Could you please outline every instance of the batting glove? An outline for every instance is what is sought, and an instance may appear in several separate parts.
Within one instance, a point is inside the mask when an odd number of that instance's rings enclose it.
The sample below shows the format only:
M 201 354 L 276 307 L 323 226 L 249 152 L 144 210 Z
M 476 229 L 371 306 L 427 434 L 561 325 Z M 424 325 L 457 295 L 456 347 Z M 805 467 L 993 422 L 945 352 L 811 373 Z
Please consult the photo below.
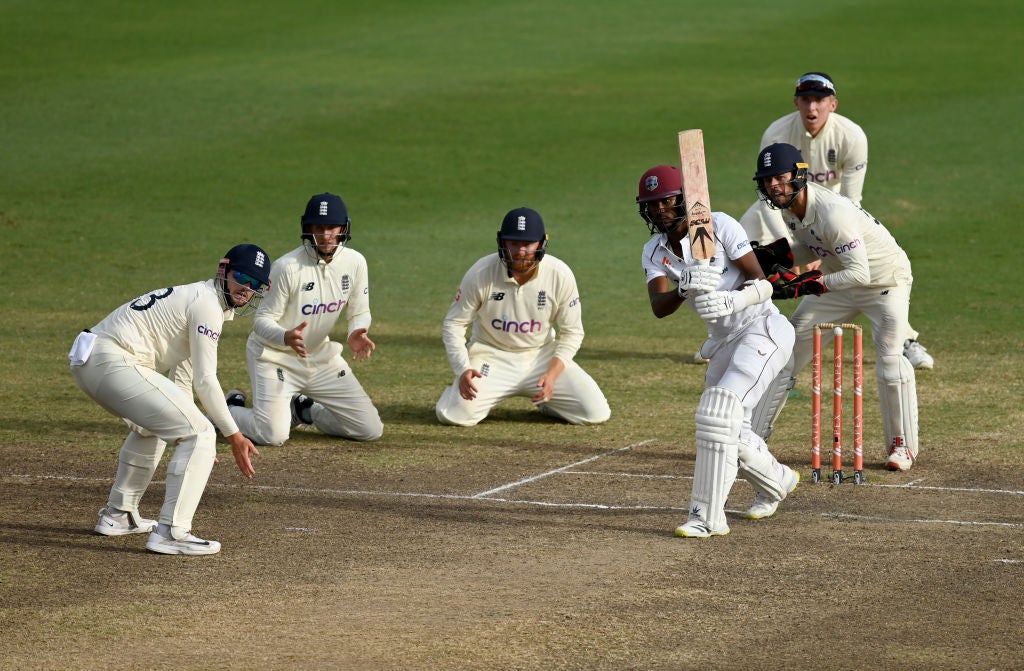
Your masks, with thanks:
M 694 299 L 694 308 L 698 315 L 707 320 L 728 316 L 734 312 L 734 300 L 732 291 L 712 291 L 712 292 L 700 294 Z
M 680 297 L 685 299 L 686 295 L 691 291 L 703 293 L 717 291 L 724 267 L 705 264 L 690 263 L 681 272 L 677 289 Z

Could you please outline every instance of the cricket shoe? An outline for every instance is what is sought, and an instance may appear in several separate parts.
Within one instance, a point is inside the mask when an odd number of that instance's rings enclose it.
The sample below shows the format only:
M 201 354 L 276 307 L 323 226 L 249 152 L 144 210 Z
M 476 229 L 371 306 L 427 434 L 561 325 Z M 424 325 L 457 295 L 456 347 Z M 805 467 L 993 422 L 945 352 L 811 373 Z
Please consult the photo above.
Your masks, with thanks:
M 99 519 L 94 528 L 95 532 L 108 536 L 115 536 L 151 532 L 157 527 L 157 521 L 143 518 L 136 512 L 123 512 L 112 510 L 108 508 L 103 508 L 98 511 Z
M 244 391 L 237 389 L 231 389 L 226 393 L 225 397 L 226 405 L 231 406 L 244 407 L 247 400 L 247 395 Z
M 774 500 L 764 494 L 756 492 L 753 504 L 742 514 L 749 519 L 762 519 L 770 517 L 775 514 L 782 499 Z M 795 489 L 800 480 L 800 472 L 783 465 L 784 473 L 781 484 L 787 495 Z
M 915 460 L 915 456 L 908 447 L 902 445 L 900 439 L 896 438 L 893 445 L 890 449 L 886 465 L 887 470 L 905 472 L 911 468 Z
M 710 360 L 702 357 L 701 353 L 702 352 L 698 350 L 693 357 L 693 364 L 708 364 Z
M 726 535 L 731 531 L 726 523 L 722 527 L 715 529 L 711 528 L 703 518 L 691 514 L 687 522 L 675 529 L 674 534 L 679 537 L 690 538 L 708 538 L 712 536 L 722 536 Z
M 152 552 L 163 554 L 178 555 L 206 555 L 215 554 L 221 550 L 220 542 L 200 539 L 189 532 L 185 532 L 180 539 L 172 536 L 165 536 L 157 530 L 153 530 L 146 543 L 146 548 Z
M 909 361 L 915 369 L 932 369 L 934 366 L 934 360 L 932 356 L 927 353 L 927 349 L 915 340 L 909 339 L 904 342 L 904 355 Z
M 291 426 L 295 427 L 303 424 L 308 425 L 313 425 L 313 420 L 311 414 L 311 409 L 314 403 L 314 400 L 303 394 L 296 394 L 291 401 L 291 411 L 292 419 Z

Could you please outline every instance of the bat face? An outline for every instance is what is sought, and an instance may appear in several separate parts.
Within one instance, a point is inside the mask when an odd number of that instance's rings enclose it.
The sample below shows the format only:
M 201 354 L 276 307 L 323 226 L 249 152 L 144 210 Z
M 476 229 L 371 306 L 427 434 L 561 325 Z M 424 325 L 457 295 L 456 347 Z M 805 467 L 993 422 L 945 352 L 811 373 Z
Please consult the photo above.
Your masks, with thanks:
M 702 129 L 693 129 L 679 132 L 678 137 L 682 178 L 683 196 L 688 223 L 688 234 L 692 253 L 694 258 L 701 261 L 710 261 L 715 255 L 715 238 L 713 229 L 708 185 L 706 171 L 704 146 Z

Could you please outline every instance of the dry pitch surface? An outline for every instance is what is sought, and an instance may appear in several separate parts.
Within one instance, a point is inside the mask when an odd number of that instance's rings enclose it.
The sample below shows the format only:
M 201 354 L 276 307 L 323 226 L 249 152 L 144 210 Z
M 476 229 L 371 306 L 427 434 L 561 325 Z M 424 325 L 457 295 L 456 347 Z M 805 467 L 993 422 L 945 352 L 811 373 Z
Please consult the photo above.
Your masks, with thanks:
M 167 557 L 145 552 L 145 536 L 100 537 L 91 530 L 111 482 L 117 453 L 89 454 L 70 446 L 41 453 L 0 447 L 0 623 L 0 669 L 206 668 L 491 669 L 797 669 L 844 668 L 1024 669 L 1021 600 L 1024 589 L 1024 493 L 1014 472 L 949 461 L 936 449 L 908 474 L 887 474 L 869 454 L 866 485 L 809 485 L 806 478 L 771 520 L 749 521 L 737 515 L 753 498 L 748 484 L 738 481 L 729 504 L 731 535 L 707 540 L 675 539 L 671 530 L 684 519 L 694 454 L 656 441 L 582 448 L 548 444 L 474 447 L 469 433 L 459 447 L 411 450 L 405 466 L 366 466 L 385 446 L 336 442 L 302 433 L 284 448 L 265 448 L 254 483 L 244 483 L 223 451 L 196 519 L 196 533 L 223 542 L 223 553 L 210 557 Z M 163 495 L 162 467 L 142 506 L 153 517 Z M 790 464 L 806 464 L 801 450 L 779 456 Z

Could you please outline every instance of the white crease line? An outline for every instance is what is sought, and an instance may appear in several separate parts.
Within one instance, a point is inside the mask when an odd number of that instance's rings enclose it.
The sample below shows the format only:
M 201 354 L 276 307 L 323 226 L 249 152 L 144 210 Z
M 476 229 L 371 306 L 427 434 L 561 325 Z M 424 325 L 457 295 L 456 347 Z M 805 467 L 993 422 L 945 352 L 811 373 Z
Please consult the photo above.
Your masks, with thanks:
M 611 450 L 571 464 L 534 476 L 500 486 L 474 495 L 473 498 L 481 498 L 491 494 L 541 479 L 557 473 L 562 472 L 577 466 L 597 460 L 597 459 L 645 445 L 649 443 L 654 442 L 652 438 L 647 440 Z
M 485 497 L 480 494 L 474 495 L 441 494 L 362 490 L 343 490 L 323 488 L 307 488 L 245 484 L 228 484 L 212 483 L 207 488 L 223 489 L 256 490 L 297 494 L 309 494 L 339 496 L 366 496 L 437 499 L 463 501 L 479 501 L 541 507 L 595 509 L 600 510 L 675 511 L 688 512 L 688 507 L 643 505 L 619 505 L 592 503 L 564 503 Z M 1024 528 L 1024 523 L 926 519 L 906 519 L 824 512 L 810 513 L 788 510 L 788 514 L 805 515 L 837 519 L 848 519 L 862 521 L 925 524 L 949 524 L 963 526 L 991 526 L 1015 528 Z M 112 479 L 85 478 L 70 476 L 58 476 L 17 474 L 0 476 L 0 479 L 10 478 L 99 482 L 110 483 Z M 736 515 L 743 512 L 739 510 L 727 509 L 727 513 Z M 628 446 L 604 454 L 625 450 L 634 446 Z M 1024 560 L 1007 560 L 1011 563 L 1024 562 Z M 152 484 L 164 484 L 160 480 Z
M 885 517 L 835 513 L 820 513 L 826 517 L 831 517 L 839 519 L 850 519 L 860 521 L 875 521 L 909 523 L 928 524 L 951 524 L 967 526 L 997 526 L 1015 528 L 1024 528 L 1024 523 L 994 522 L 982 522 L 958 520 L 920 519 L 883 518 Z
M 1020 559 L 1007 559 L 1000 558 L 991 560 L 996 563 L 1015 564 L 1024 564 L 1024 560 Z
M 630 478 L 653 479 L 676 479 L 693 480 L 692 476 L 657 474 L 618 473 L 610 472 L 578 471 L 564 471 L 568 475 L 581 475 L 600 476 Z M 736 481 L 741 481 L 741 478 Z
M 848 485 L 852 487 L 867 487 L 955 492 L 970 493 L 1001 494 L 1016 496 L 1024 496 L 1024 490 L 1011 490 L 976 488 L 943 487 L 918 485 L 921 480 L 903 484 L 888 484 L 865 482 L 858 485 Z M 649 474 L 641 474 L 618 472 L 574 471 L 563 471 L 569 475 L 584 475 L 614 477 L 656 479 L 674 479 L 693 480 L 692 476 Z M 822 481 L 821 485 L 830 485 L 830 482 Z M 805 483 L 802 479 L 802 484 L 813 485 L 809 481 Z M 744 478 L 737 478 L 737 482 L 742 482 Z M 847 485 L 839 485 L 844 488 Z

